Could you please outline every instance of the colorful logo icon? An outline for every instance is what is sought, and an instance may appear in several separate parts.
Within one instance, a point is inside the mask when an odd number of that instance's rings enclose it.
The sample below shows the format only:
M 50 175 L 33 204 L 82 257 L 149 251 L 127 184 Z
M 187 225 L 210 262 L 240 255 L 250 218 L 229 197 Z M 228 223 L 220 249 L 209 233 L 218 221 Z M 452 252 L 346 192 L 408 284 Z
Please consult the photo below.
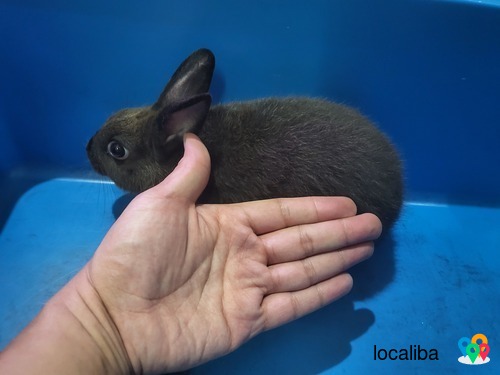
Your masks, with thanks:
M 474 335 L 471 340 L 467 337 L 463 337 L 458 340 L 458 346 L 463 355 L 457 359 L 461 363 L 471 365 L 480 365 L 488 363 L 491 360 L 488 356 L 490 349 L 487 337 L 483 334 L 478 333 Z

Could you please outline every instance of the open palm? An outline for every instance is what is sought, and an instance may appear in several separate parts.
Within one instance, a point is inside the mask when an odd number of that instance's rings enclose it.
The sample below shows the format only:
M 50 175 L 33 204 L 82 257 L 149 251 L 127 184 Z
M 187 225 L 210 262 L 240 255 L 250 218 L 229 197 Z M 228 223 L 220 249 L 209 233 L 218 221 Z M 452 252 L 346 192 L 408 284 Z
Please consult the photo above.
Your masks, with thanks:
M 185 155 L 177 169 L 160 184 L 135 198 L 110 230 L 87 268 L 88 277 L 101 299 L 120 335 L 135 372 L 156 373 L 186 369 L 230 352 L 257 334 L 309 313 L 347 293 L 352 288 L 352 278 L 345 272 L 348 268 L 371 255 L 373 250 L 372 241 L 380 235 L 381 227 L 379 220 L 372 214 L 355 216 L 356 206 L 347 198 L 317 197 L 271 200 L 228 205 L 194 205 L 209 179 L 210 161 L 207 151 L 195 136 L 188 135 L 185 141 Z

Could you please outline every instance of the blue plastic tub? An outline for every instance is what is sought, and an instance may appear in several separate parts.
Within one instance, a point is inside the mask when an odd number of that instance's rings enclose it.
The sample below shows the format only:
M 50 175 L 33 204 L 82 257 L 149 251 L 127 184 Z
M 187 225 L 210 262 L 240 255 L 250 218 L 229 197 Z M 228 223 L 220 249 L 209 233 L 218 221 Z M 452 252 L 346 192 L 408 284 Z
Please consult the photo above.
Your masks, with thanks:
M 257 337 L 234 353 L 192 370 L 196 374 L 230 374 L 285 373 L 289 374 L 442 373 L 471 373 L 471 368 L 458 362 L 461 353 L 456 342 L 462 337 L 482 333 L 489 337 L 491 362 L 472 370 L 482 374 L 500 373 L 500 254 L 500 1 L 349 0 L 249 2 L 239 1 L 70 1 L 2 0 L 0 4 L 0 346 L 4 347 L 38 312 L 46 300 L 88 260 L 124 203 L 123 192 L 92 173 L 85 155 L 85 143 L 111 113 L 123 107 L 148 104 L 154 101 L 178 63 L 196 48 L 210 47 L 218 58 L 212 93 L 217 102 L 277 95 L 305 95 L 326 97 L 357 107 L 379 124 L 399 148 L 405 160 L 407 192 L 404 213 L 393 231 L 378 243 L 374 258 L 354 269 L 355 287 L 351 295 L 303 319 Z M 426 352 L 437 351 L 438 359 L 383 359 L 393 349 Z

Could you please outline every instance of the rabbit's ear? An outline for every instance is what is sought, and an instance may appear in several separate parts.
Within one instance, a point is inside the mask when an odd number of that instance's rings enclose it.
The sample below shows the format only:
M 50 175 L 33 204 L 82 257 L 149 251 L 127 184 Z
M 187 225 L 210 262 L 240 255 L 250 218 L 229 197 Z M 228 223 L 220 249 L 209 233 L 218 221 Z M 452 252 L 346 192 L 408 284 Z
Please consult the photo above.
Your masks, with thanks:
M 206 93 L 204 94 L 198 95 L 177 103 L 173 105 L 161 112 L 158 118 L 162 137 L 167 142 L 173 138 L 182 137 L 186 132 L 198 133 L 205 120 L 211 104 L 211 96 Z
M 156 103 L 153 105 L 153 109 L 161 110 L 173 104 L 188 100 L 193 97 L 201 94 L 208 93 L 210 86 L 215 65 L 215 59 L 213 53 L 207 49 L 200 49 L 191 54 L 177 69 L 172 77 L 164 89 Z

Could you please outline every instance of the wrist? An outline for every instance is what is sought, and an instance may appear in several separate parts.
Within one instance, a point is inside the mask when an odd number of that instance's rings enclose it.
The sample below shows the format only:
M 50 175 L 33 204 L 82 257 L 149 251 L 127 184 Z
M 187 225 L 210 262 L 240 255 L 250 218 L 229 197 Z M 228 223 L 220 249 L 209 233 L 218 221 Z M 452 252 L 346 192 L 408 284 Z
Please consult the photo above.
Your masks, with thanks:
M 102 301 L 99 295 L 92 285 L 88 276 L 88 265 L 82 271 L 51 300 L 57 309 L 66 310 L 68 315 L 68 322 L 73 328 L 75 333 L 79 332 L 80 337 L 84 338 L 93 352 L 89 354 L 89 358 L 101 366 L 104 374 L 125 374 L 133 372 L 127 353 L 119 332 Z
M 125 349 L 118 332 L 101 301 L 86 276 L 86 267 L 46 304 L 35 319 L 9 346 L 0 356 L 0 373 L 18 374 L 35 372 L 61 374 L 65 373 L 120 374 L 125 374 L 133 372 Z

